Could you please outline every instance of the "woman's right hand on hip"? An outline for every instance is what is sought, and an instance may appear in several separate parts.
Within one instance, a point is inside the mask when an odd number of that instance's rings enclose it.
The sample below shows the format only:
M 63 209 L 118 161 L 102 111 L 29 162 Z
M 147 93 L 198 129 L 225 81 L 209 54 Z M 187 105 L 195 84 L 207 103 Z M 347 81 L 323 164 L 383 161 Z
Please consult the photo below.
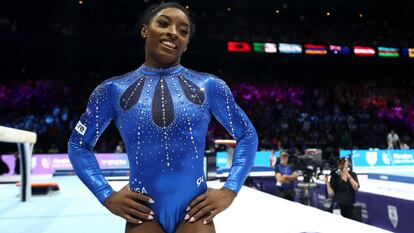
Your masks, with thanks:
M 129 222 L 135 224 L 140 224 L 144 221 L 150 221 L 154 219 L 154 214 L 152 210 L 139 202 L 154 203 L 153 199 L 141 193 L 131 191 L 129 188 L 129 185 L 127 185 L 117 192 L 113 192 L 105 201 L 104 205 L 108 210 L 114 214 L 119 216 L 125 219 Z

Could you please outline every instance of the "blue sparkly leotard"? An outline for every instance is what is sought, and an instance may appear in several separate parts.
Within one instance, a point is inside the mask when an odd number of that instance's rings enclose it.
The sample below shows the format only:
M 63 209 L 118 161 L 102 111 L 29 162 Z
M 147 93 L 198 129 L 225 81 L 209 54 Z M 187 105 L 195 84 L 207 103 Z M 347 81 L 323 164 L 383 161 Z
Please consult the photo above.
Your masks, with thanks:
M 209 74 L 196 72 L 179 65 L 168 68 L 154 68 L 143 65 L 136 70 L 104 81 L 91 94 L 86 111 L 81 117 L 70 138 L 68 145 L 68 154 L 75 171 L 82 181 L 93 193 L 102 204 L 114 191 L 103 176 L 92 150 L 98 139 L 111 120 L 115 122 L 126 148 L 130 166 L 129 186 L 132 191 L 141 192 L 153 198 L 156 203 L 147 205 L 156 213 L 154 217 L 160 224 L 166 233 L 172 233 L 185 216 L 187 206 L 194 198 L 207 190 L 203 167 L 206 134 L 212 114 L 237 141 L 234 153 L 232 166 L 228 179 L 223 186 L 238 194 L 253 164 L 258 143 L 256 131 L 248 118 L 235 102 L 230 90 L 223 80 Z

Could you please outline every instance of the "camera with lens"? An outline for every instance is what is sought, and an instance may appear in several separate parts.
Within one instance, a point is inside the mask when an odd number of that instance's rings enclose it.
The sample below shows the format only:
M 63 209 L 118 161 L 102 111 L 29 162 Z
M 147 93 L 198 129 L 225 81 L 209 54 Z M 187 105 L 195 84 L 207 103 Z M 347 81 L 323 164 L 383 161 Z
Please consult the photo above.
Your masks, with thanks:
M 307 149 L 304 154 L 297 157 L 295 163 L 294 163 L 296 167 L 299 172 L 303 177 L 303 182 L 306 183 L 314 182 L 313 176 L 314 177 L 315 177 L 321 172 L 322 162 L 322 151 L 319 149 Z

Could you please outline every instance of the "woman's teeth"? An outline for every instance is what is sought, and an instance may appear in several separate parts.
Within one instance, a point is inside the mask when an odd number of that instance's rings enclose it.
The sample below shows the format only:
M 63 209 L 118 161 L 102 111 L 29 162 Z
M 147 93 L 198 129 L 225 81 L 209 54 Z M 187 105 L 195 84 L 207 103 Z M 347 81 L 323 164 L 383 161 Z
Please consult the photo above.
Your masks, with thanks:
M 168 41 L 164 40 L 160 42 L 162 43 L 162 44 L 168 47 L 175 49 L 177 46 L 174 44 Z

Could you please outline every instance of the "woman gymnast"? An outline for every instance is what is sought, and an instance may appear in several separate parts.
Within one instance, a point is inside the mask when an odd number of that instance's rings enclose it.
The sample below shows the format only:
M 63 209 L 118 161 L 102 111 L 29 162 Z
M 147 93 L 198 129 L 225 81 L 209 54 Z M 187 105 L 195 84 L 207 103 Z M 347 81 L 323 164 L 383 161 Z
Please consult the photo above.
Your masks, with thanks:
M 68 142 L 68 152 L 70 160 L 76 173 L 82 181 L 105 207 L 114 214 L 127 220 L 125 233 L 139 233 L 143 232 L 160 233 L 184 233 L 189 232 L 208 233 L 215 232 L 213 218 L 230 205 L 241 188 L 253 164 L 258 143 L 256 131 L 246 115 L 236 103 L 228 86 L 219 78 L 207 73 L 196 72 L 180 65 L 181 56 L 185 51 L 195 28 L 186 8 L 176 3 L 163 3 L 149 7 L 144 13 L 140 23 L 142 27 L 140 32 L 145 41 L 145 62 L 137 70 L 103 81 L 91 94 L 86 111 L 81 117 Z M 204 150 L 207 130 L 212 116 L 216 118 L 236 140 L 232 166 L 227 180 L 221 189 L 207 188 L 203 167 Z M 92 150 L 101 134 L 113 119 L 125 145 L 130 167 L 129 184 L 119 191 L 114 191 L 102 174 Z

